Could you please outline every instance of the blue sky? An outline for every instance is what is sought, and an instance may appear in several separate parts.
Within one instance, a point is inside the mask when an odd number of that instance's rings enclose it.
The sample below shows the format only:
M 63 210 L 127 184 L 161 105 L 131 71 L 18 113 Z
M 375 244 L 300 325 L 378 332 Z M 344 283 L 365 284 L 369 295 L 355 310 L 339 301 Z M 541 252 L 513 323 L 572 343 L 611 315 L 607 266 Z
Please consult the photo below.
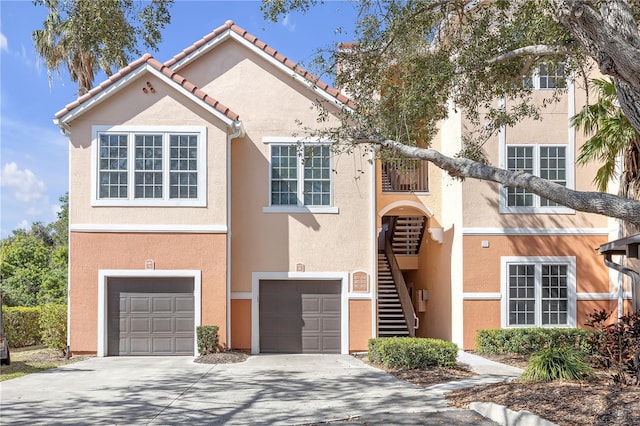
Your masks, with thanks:
M 46 223 L 55 220 L 60 198 L 68 189 L 68 140 L 52 122 L 54 114 L 76 98 L 77 87 L 64 71 L 49 81 L 47 70 L 36 56 L 31 39 L 31 32 L 40 28 L 46 16 L 46 8 L 33 5 L 32 0 L 12 1 L 1 0 L 0 5 L 0 235 L 4 239 L 16 228 L 27 228 L 35 221 Z M 277 23 L 264 22 L 258 1 L 198 1 L 176 0 L 171 9 L 172 22 L 163 32 L 163 39 L 158 52 L 150 52 L 161 61 L 165 61 L 189 45 L 230 19 L 295 62 L 303 63 L 312 59 L 315 51 L 331 43 L 352 40 L 356 12 L 353 4 L 337 1 L 326 1 L 324 5 L 314 8 L 307 14 L 291 14 Z M 100 74 L 94 83 L 98 84 L 106 77 Z

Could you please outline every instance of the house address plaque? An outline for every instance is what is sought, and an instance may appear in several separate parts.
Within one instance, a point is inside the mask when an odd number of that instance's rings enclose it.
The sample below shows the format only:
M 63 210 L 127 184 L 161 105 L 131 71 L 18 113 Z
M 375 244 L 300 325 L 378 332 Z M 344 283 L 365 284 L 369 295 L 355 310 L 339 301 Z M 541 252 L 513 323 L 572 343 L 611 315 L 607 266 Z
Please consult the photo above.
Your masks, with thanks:
M 367 273 L 363 271 L 357 271 L 352 273 L 352 292 L 369 292 L 369 277 Z

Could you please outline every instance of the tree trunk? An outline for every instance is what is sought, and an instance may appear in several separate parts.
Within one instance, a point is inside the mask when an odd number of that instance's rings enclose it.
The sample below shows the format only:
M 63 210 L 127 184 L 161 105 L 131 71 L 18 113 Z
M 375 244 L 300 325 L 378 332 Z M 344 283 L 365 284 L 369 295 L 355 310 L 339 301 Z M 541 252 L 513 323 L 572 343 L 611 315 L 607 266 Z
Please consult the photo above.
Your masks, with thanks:
M 601 72 L 612 77 L 616 85 L 617 93 L 621 108 L 634 128 L 640 132 L 640 34 L 637 24 L 627 1 L 621 0 L 609 0 L 602 3 L 598 10 L 583 0 L 549 0 L 556 13 L 558 21 L 571 31 L 574 36 L 582 45 L 586 51 L 597 63 Z

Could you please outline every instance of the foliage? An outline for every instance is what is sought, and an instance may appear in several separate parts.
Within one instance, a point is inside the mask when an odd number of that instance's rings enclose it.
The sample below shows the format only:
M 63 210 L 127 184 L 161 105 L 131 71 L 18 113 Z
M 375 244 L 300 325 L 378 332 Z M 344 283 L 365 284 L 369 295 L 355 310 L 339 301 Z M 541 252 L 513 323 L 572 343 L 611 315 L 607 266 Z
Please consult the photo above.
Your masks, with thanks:
M 50 74 L 66 67 L 72 80 L 78 83 L 78 94 L 82 95 L 91 89 L 97 71 L 102 69 L 109 77 L 117 69 L 124 67 L 133 57 L 140 55 L 139 44 L 156 51 L 161 39 L 161 31 L 170 21 L 169 7 L 174 0 L 152 0 L 145 2 L 138 2 L 130 0 L 35 0 L 33 4 L 48 8 L 48 14 L 42 29 L 34 31 L 32 35 L 37 54 L 43 59 Z
M 515 353 L 525 355 L 529 355 L 547 348 L 571 348 L 585 354 L 589 352 L 589 337 L 593 333 L 587 330 L 572 328 L 510 328 L 508 329 L 486 329 L 478 331 L 475 338 L 477 351 L 483 353 Z
M 58 350 L 65 351 L 67 344 L 67 305 L 57 304 L 49 304 L 41 306 L 40 310 L 39 327 L 43 343 L 49 348 Z
M 580 164 L 585 164 L 596 161 L 601 165 L 596 174 L 594 181 L 599 191 L 607 191 L 608 184 L 619 175 L 618 164 L 620 155 L 624 156 L 625 165 L 620 186 L 621 195 L 634 198 L 640 194 L 638 190 L 633 188 L 637 184 L 640 171 L 640 165 L 638 161 L 640 150 L 640 136 L 618 106 L 616 89 L 613 81 L 606 79 L 594 79 L 589 82 L 593 90 L 597 92 L 598 98 L 597 102 L 586 106 L 572 118 L 572 124 L 583 130 L 586 135 L 592 135 L 580 149 L 580 153 L 576 161 Z
M 572 348 L 568 347 L 549 347 L 540 351 L 532 356 L 521 378 L 530 381 L 576 380 L 586 379 L 592 375 L 592 369 L 584 360 L 581 355 Z
M 217 326 L 197 326 L 197 341 L 198 351 L 200 355 L 204 355 L 218 352 L 220 348 L 219 345 L 219 339 L 218 335 L 219 327 Z
M 572 0 L 495 0 L 476 2 L 453 0 L 366 0 L 356 3 L 358 18 L 352 43 L 333 46 L 321 52 L 311 65 L 316 74 L 334 76 L 337 86 L 354 101 L 338 112 L 328 103 L 319 103 L 319 123 L 327 122 L 328 110 L 339 115 L 341 125 L 319 129 L 317 124 L 304 128 L 308 134 L 336 140 L 334 150 L 353 150 L 356 146 L 383 147 L 400 155 L 427 160 L 456 178 L 473 178 L 495 182 L 508 187 L 521 188 L 575 210 L 617 217 L 640 226 L 640 202 L 611 194 L 577 191 L 530 174 L 502 169 L 484 163 L 483 144 L 488 140 L 495 140 L 498 130 L 504 126 L 512 126 L 525 119 L 538 119 L 543 109 L 559 100 L 567 88 L 557 84 L 554 90 L 537 91 L 534 103 L 530 81 L 542 66 L 552 69 L 562 67 L 565 74 L 575 77 L 576 87 L 593 72 L 594 64 L 604 74 L 614 78 L 620 106 L 634 128 L 640 131 L 640 111 L 636 107 L 640 94 L 640 62 L 627 60 L 640 42 L 638 23 L 640 6 L 639 2 L 619 1 L 614 8 L 607 2 Z M 472 138 L 475 129 L 486 129 L 475 141 L 467 140 L 458 155 L 448 156 L 429 148 L 442 120 L 460 112 L 464 112 L 463 123 L 468 120 Z M 262 9 L 266 18 L 275 21 L 293 11 L 306 11 L 318 2 L 311 0 L 263 0 Z
M 68 197 L 66 195 L 60 198 L 62 205 L 56 221 L 46 226 L 38 222 L 33 224 L 29 230 L 19 229 L 13 231 L 12 235 L 0 242 L 0 291 L 3 295 L 4 303 L 8 306 L 34 306 L 47 303 L 64 303 L 66 299 L 68 254 Z
M 40 309 L 37 307 L 7 307 L 3 306 L 2 310 L 4 330 L 9 345 L 13 348 L 37 345 L 42 343 L 39 324 L 40 314 Z
M 424 368 L 432 366 L 447 367 L 453 367 L 456 363 L 458 348 L 455 343 L 429 338 L 393 337 L 389 338 L 375 338 L 369 339 L 368 346 L 368 357 L 371 362 L 382 365 L 388 368 L 409 369 L 420 368 Z
M 590 343 L 593 348 L 593 359 L 598 365 L 611 368 L 615 371 L 613 378 L 616 382 L 640 385 L 640 311 L 624 315 L 613 323 L 609 324 L 610 316 L 605 310 L 591 312 L 587 325 L 594 328 L 596 332 L 591 335 Z

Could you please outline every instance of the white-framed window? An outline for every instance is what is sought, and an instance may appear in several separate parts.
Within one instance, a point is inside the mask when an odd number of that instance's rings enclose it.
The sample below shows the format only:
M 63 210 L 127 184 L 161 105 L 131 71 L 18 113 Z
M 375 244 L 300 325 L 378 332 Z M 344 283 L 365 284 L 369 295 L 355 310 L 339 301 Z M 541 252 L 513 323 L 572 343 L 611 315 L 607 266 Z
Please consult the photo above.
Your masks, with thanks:
M 114 126 L 93 126 L 93 205 L 128 205 L 151 206 L 155 205 L 178 206 L 206 206 L 206 128 L 189 126 L 150 127 Z
M 304 141 L 284 137 L 282 138 L 265 138 L 264 142 L 269 144 L 270 167 L 269 174 L 269 206 L 264 208 L 264 212 L 297 212 L 337 213 L 337 208 L 333 207 L 332 178 L 332 159 L 330 143 L 316 140 Z
M 576 261 L 574 256 L 512 257 L 501 257 L 502 321 L 502 327 L 576 327 Z
M 537 67 L 531 76 L 523 77 L 523 83 L 524 87 L 536 90 L 544 89 L 567 88 L 567 77 L 565 73 L 565 68 L 563 64 L 545 63 Z
M 527 172 L 561 185 L 569 187 L 573 187 L 573 176 L 568 149 L 568 145 L 505 145 L 504 166 L 507 170 Z M 554 202 L 534 194 L 524 189 L 503 187 L 501 191 L 501 200 L 500 209 L 502 213 L 572 213 L 573 211 Z

